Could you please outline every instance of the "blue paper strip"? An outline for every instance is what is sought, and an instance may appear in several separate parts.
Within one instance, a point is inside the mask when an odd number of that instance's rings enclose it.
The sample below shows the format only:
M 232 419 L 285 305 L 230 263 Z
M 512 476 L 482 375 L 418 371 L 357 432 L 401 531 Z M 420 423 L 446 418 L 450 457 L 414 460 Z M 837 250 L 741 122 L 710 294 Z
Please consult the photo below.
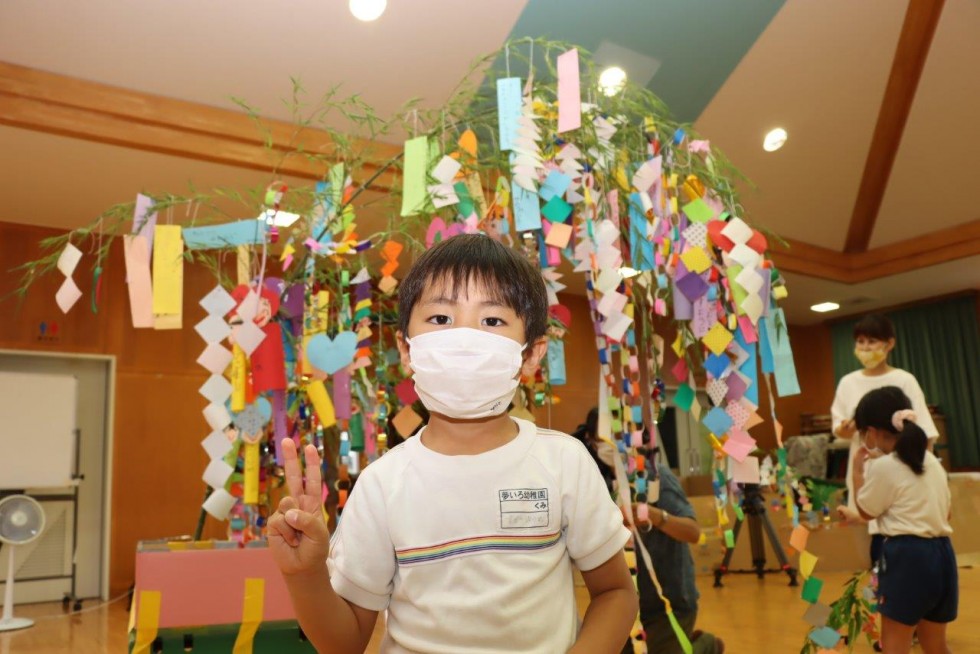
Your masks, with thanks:
M 242 220 L 236 222 L 210 226 L 186 228 L 181 230 L 186 248 L 190 250 L 207 249 L 214 249 L 260 244 L 265 241 L 267 228 L 264 220 Z
M 522 97 L 520 78 L 512 77 L 497 80 L 498 125 L 499 129 L 500 151 L 507 151 L 511 150 L 517 134 L 518 124 L 518 119 L 521 113 Z
M 771 317 L 764 322 L 768 342 L 772 348 L 773 362 L 778 395 L 784 397 L 800 394 L 800 390 L 784 314 L 782 308 L 773 308 Z M 783 325 L 782 329 L 778 330 L 774 327 L 777 323 Z
M 759 319 L 758 329 L 761 369 L 764 374 L 771 374 L 774 370 L 774 359 L 768 335 L 769 329 L 768 323 L 770 319 L 764 317 Z
M 548 368 L 549 380 L 552 385 L 564 385 L 566 382 L 566 372 L 564 342 L 559 339 L 549 339 L 547 356 L 548 358 Z
M 514 213 L 515 227 L 517 231 L 526 231 L 538 229 L 542 228 L 539 199 L 537 194 L 530 192 L 512 181 L 512 193 Z

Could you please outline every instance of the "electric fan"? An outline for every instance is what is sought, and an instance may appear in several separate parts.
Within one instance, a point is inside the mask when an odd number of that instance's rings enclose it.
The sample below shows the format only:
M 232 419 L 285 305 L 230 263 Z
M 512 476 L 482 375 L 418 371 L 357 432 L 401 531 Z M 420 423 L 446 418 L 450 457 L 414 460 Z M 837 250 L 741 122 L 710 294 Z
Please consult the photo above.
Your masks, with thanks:
M 33 619 L 13 617 L 14 556 L 15 547 L 35 540 L 42 532 L 45 522 L 44 512 L 40 504 L 34 499 L 25 495 L 11 495 L 0 500 L 0 541 L 8 546 L 8 564 L 2 618 L 0 618 L 0 632 L 31 627 L 34 623 Z

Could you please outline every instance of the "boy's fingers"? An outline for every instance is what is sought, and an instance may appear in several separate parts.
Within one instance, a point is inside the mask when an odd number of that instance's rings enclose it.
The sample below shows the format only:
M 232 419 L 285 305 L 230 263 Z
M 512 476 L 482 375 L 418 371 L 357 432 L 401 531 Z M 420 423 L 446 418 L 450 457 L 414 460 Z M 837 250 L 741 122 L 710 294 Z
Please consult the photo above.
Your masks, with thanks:
M 278 534 L 285 542 L 294 547 L 299 545 L 299 533 L 288 524 L 283 513 L 277 513 L 269 518 L 268 527 L 271 535 Z
M 282 441 L 282 447 L 283 463 L 287 487 L 291 496 L 298 499 L 303 493 L 303 485 L 302 472 L 298 458 L 295 442 L 291 438 L 287 438 Z
M 287 525 L 300 532 L 316 540 L 326 532 L 326 527 L 320 515 L 296 509 L 291 509 L 285 515 L 285 521 Z
M 306 463 L 306 494 L 314 497 L 319 501 L 322 483 L 320 468 L 320 459 L 316 447 L 310 444 L 305 447 Z

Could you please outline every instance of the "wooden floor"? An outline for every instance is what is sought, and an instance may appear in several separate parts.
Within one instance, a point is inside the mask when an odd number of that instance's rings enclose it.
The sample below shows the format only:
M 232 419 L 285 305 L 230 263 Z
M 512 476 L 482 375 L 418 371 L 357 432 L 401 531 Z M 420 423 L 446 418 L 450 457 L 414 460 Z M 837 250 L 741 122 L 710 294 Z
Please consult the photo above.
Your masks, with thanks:
M 788 588 L 785 578 L 772 575 L 761 581 L 752 576 L 734 576 L 727 578 L 725 588 L 713 589 L 710 577 L 697 577 L 701 594 L 699 628 L 712 632 L 725 640 L 729 654 L 745 654 L 764 651 L 768 654 L 791 654 L 799 651 L 807 627 L 801 618 L 806 606 L 799 596 L 799 588 Z M 126 651 L 128 614 L 125 601 L 71 615 L 62 615 L 60 603 L 17 607 L 16 615 L 38 619 L 34 628 L 16 632 L 0 633 L 0 654 L 118 654 Z M 980 653 L 980 567 L 960 568 L 960 617 L 949 629 L 949 648 L 956 654 Z M 823 597 L 836 597 L 836 591 L 848 576 L 844 574 L 826 574 Z M 380 622 L 368 651 L 377 653 L 383 629 Z M 588 599 L 584 588 L 578 588 L 580 608 L 584 609 Z M 855 652 L 871 652 L 870 648 L 861 642 Z

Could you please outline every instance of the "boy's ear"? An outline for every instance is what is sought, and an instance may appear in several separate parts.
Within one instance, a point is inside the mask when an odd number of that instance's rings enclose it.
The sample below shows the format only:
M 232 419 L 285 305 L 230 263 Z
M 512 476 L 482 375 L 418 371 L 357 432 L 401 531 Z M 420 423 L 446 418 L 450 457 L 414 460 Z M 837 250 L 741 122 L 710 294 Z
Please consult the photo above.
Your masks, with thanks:
M 409 345 L 406 341 L 403 332 L 400 330 L 396 330 L 396 344 L 400 357 L 401 364 L 407 371 L 411 371 L 409 349 Z
M 886 342 L 886 352 L 890 353 L 894 348 L 896 344 L 896 340 L 894 337 L 889 339 Z
M 535 340 L 532 345 L 528 348 L 521 370 L 522 376 L 531 376 L 535 373 L 540 362 L 547 355 L 548 345 L 548 336 L 542 336 Z

